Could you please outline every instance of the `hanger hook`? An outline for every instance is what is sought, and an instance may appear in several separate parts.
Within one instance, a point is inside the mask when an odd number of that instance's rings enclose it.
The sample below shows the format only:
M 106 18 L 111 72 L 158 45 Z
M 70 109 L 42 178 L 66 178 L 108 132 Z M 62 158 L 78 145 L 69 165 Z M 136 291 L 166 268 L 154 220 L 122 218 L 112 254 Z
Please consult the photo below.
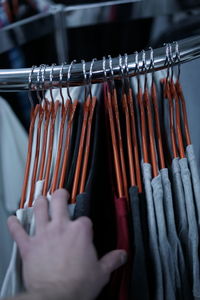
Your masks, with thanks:
M 91 63 L 90 67 L 89 76 L 89 90 L 91 100 L 92 98 L 92 80 L 93 72 L 93 68 L 95 61 L 98 61 L 96 60 L 98 59 L 94 58 Z
M 73 60 L 69 66 L 67 76 L 67 93 L 70 100 L 72 104 L 72 101 L 73 103 L 71 95 L 70 94 L 70 88 L 69 90 L 70 85 L 71 71 L 74 63 L 75 65 L 76 61 L 77 60 Z
M 124 74 L 123 61 L 121 53 L 119 56 L 119 66 L 122 77 L 123 82 L 124 80 Z
M 167 44 L 169 45 L 169 56 L 171 67 L 171 80 L 173 80 L 174 74 L 174 69 L 175 61 L 173 57 L 172 47 L 171 43 Z
M 107 75 L 106 64 L 106 58 L 104 55 L 103 60 L 103 67 L 104 77 L 104 81 L 105 83 L 107 79 Z
M 44 66 L 42 63 L 39 67 L 37 74 L 37 87 L 36 92 L 39 103 L 40 104 L 42 103 L 42 99 L 40 95 L 39 91 L 41 87 L 40 83 L 41 85 L 41 80 L 40 76 L 42 71 L 42 69 Z
M 28 87 L 29 91 L 28 89 L 28 97 L 32 107 L 34 107 L 34 102 L 31 91 L 32 82 L 34 69 L 38 66 L 33 65 L 29 74 L 29 76 L 28 83 L 29 81 Z
M 170 62 L 169 49 L 169 45 L 167 42 L 165 45 L 164 43 L 166 55 L 165 65 L 167 66 L 167 75 L 166 79 L 168 82 L 169 78 L 170 73 L 169 75 L 170 71 Z
M 54 105 L 53 91 L 53 72 L 54 68 L 56 65 L 57 64 L 53 64 L 51 65 L 50 76 L 50 93 L 52 102 Z
M 152 47 L 149 47 L 150 53 L 150 62 L 149 71 L 152 71 L 152 82 L 154 82 L 155 78 L 155 64 L 154 55 L 154 51 Z
M 138 89 L 138 93 L 140 89 L 140 83 L 139 72 L 140 74 L 139 65 L 139 54 L 137 50 L 135 53 L 135 73 L 137 77 Z
M 108 55 L 109 61 L 109 65 L 111 76 L 111 84 L 112 92 L 115 86 L 114 77 L 113 63 L 112 56 L 110 55 Z
M 175 57 L 175 61 L 179 62 L 178 63 L 178 73 L 177 78 L 178 82 L 180 78 L 181 64 L 181 59 L 180 54 L 179 45 L 177 41 L 173 42 L 174 45 L 175 43 L 175 52 L 176 56 Z
M 62 105 L 64 105 L 64 98 L 62 90 L 62 86 L 63 76 L 63 71 L 64 67 L 66 64 L 66 62 L 64 62 L 61 67 L 59 75 L 59 86 L 60 94 L 62 101 Z
M 125 76 L 126 90 L 128 94 L 130 89 L 130 85 L 129 70 L 128 59 L 128 55 L 126 52 L 124 55 L 124 70 Z
M 129 70 L 128 59 L 128 55 L 126 52 L 124 55 L 125 68 L 125 72 L 127 79 L 129 76 Z
M 82 62 L 82 67 L 84 80 L 85 90 L 85 102 L 87 98 L 87 86 L 88 82 L 87 77 L 86 67 L 86 63 L 85 60 L 80 61 Z
M 42 85 L 42 95 L 44 100 L 46 101 L 45 94 L 45 75 L 46 71 L 45 73 L 46 69 L 46 67 L 49 65 L 43 65 L 43 69 L 41 71 Z
M 144 87 L 146 90 L 147 86 L 147 71 L 148 73 L 146 58 L 146 51 L 144 50 L 142 50 L 142 61 L 143 63 L 142 70 L 144 70 L 145 74 L 145 82 Z

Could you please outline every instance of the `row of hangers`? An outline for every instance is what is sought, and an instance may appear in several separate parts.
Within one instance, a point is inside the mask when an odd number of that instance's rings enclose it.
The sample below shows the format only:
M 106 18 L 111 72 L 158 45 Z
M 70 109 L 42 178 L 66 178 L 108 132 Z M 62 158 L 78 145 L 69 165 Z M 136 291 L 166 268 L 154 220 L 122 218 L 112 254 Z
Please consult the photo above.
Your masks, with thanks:
M 143 162 L 152 164 L 152 177 L 158 176 L 160 169 L 166 168 L 166 160 L 163 146 L 162 125 L 159 114 L 159 109 L 157 91 L 154 68 L 154 53 L 152 48 L 150 48 L 150 65 L 148 70 L 146 60 L 146 52 L 142 50 L 142 56 L 144 79 L 144 86 L 141 86 L 139 75 L 139 65 L 138 52 L 135 53 L 135 58 L 137 81 L 137 91 L 133 91 L 130 84 L 128 65 L 128 56 L 125 55 L 123 67 L 121 55 L 119 58 L 119 66 L 121 71 L 122 83 L 122 95 L 120 99 L 123 109 L 125 120 L 125 138 L 122 137 L 122 129 L 123 125 L 120 122 L 117 94 L 113 75 L 112 62 L 111 56 L 109 58 L 109 64 L 111 76 L 108 83 L 104 88 L 105 104 L 109 121 L 116 178 L 118 197 L 126 196 L 128 200 L 128 188 L 131 186 L 137 186 L 140 194 L 143 189 L 142 184 L 141 165 L 139 143 L 139 138 L 137 130 L 137 120 L 135 106 L 138 105 L 139 109 L 141 133 L 141 142 Z M 166 58 L 167 76 L 161 82 L 163 89 L 163 99 L 167 99 L 169 106 L 170 134 L 172 147 L 173 158 L 185 158 L 185 148 L 183 135 L 186 139 L 186 146 L 191 144 L 191 141 L 187 116 L 186 105 L 184 96 L 180 81 L 180 56 L 178 44 L 174 42 L 176 55 L 173 59 L 171 43 L 166 45 Z M 147 84 L 147 73 L 150 71 L 152 75 L 150 89 Z M 174 67 L 178 61 L 178 74 L 174 79 Z M 128 164 L 128 168 L 126 167 L 124 149 L 127 148 Z M 107 78 L 106 65 L 106 60 L 104 57 L 103 64 L 105 78 Z M 182 127 L 182 119 L 183 121 L 183 130 Z
M 43 196 L 47 196 L 48 192 L 52 193 L 59 188 L 65 188 L 65 178 L 70 166 L 70 155 L 73 124 L 78 105 L 78 99 L 72 100 L 69 89 L 69 84 L 67 88 L 68 98 L 65 102 L 62 90 L 63 71 L 64 63 L 60 72 L 60 96 L 63 102 L 54 101 L 52 89 L 50 89 L 51 101 L 49 101 L 45 98 L 44 87 L 42 91 L 42 99 L 39 93 L 39 89 L 36 91 L 39 102 L 34 108 L 33 100 L 29 89 L 29 98 L 32 105 L 31 120 L 29 132 L 28 151 L 23 188 L 21 197 L 20 208 L 23 208 L 26 201 L 27 193 L 27 189 L 30 173 L 34 132 L 36 126 L 37 137 L 36 142 L 36 146 L 31 183 L 30 194 L 27 206 L 31 207 L 33 203 L 35 187 L 37 181 L 44 180 L 44 183 L 42 192 Z M 92 70 L 95 59 L 91 62 L 89 77 L 87 76 L 85 68 L 85 61 L 82 61 L 85 80 L 85 101 L 83 104 L 83 119 L 78 154 L 75 171 L 70 203 L 75 203 L 77 194 L 84 192 L 85 188 L 88 170 L 89 157 L 91 140 L 92 126 L 97 99 L 92 93 L 91 76 L 92 78 Z M 50 178 L 50 172 L 52 165 L 53 146 L 54 146 L 55 123 L 59 113 L 60 108 L 61 119 L 59 126 L 59 133 L 58 144 L 56 147 L 56 162 L 54 167 L 52 181 Z M 45 83 L 44 75 L 46 66 L 42 65 L 37 75 L 38 88 L 40 85 L 40 78 L 42 78 L 43 88 Z M 73 61 L 70 66 L 68 72 L 68 83 L 70 80 L 72 67 L 75 61 Z M 32 83 L 32 76 L 35 67 L 33 67 L 29 79 L 30 88 Z M 52 66 L 50 77 L 51 84 L 53 80 L 53 71 L 54 65 Z M 44 122 L 43 137 L 41 141 L 42 122 Z M 37 116 L 39 120 L 35 126 Z
M 141 85 L 139 75 L 139 55 L 136 51 L 135 58 L 137 81 L 137 91 L 133 91 L 129 78 L 128 59 L 127 53 L 124 57 L 124 65 L 122 55 L 119 56 L 119 66 L 121 74 L 122 94 L 119 100 L 112 65 L 112 56 L 108 57 L 110 73 L 108 77 L 106 66 L 107 58 L 103 57 L 103 67 L 105 79 L 104 88 L 105 109 L 108 117 L 111 137 L 118 197 L 128 196 L 128 186 L 137 186 L 140 194 L 143 190 L 140 154 L 140 145 L 137 127 L 136 104 L 139 108 L 141 131 L 141 145 L 144 163 L 150 163 L 152 167 L 152 174 L 154 178 L 159 174 L 159 170 L 166 167 L 166 161 L 163 146 L 163 140 L 159 113 L 157 91 L 154 70 L 154 53 L 151 47 L 150 56 L 150 66 L 147 70 L 146 55 L 145 51 L 142 52 L 143 71 L 145 79 L 143 88 Z M 33 205 L 35 185 L 38 180 L 45 180 L 42 193 L 45 197 L 48 192 L 52 193 L 58 188 L 65 188 L 65 178 L 70 166 L 69 158 L 71 141 L 74 117 L 77 111 L 78 99 L 73 101 L 68 88 L 74 61 L 69 66 L 67 77 L 67 89 L 68 99 L 65 101 L 62 91 L 63 69 L 64 63 L 60 71 L 60 95 L 62 102 L 54 101 L 52 90 L 54 84 L 50 87 L 51 103 L 45 97 L 44 91 L 45 81 L 45 65 L 41 66 L 37 76 L 38 87 L 36 91 L 39 102 L 32 110 L 29 137 L 28 153 L 23 187 L 20 208 L 24 207 L 26 199 L 32 153 L 33 139 L 36 117 L 38 116 L 36 148 L 28 207 Z M 167 76 L 161 82 L 163 89 L 163 97 L 168 101 L 169 107 L 170 133 L 172 148 L 173 158 L 185 158 L 185 149 L 183 139 L 183 133 L 186 137 L 186 145 L 191 144 L 185 101 L 180 81 L 180 64 L 178 64 L 178 73 L 174 83 L 174 69 L 176 62 L 180 63 L 179 44 L 175 43 L 176 57 L 173 59 L 171 43 L 166 45 L 166 58 Z M 87 175 L 90 149 L 92 125 L 97 98 L 92 95 L 92 72 L 95 59 L 92 60 L 88 76 L 85 61 L 83 61 L 83 71 L 85 82 L 85 101 L 83 105 L 83 118 L 81 134 L 71 197 L 71 203 L 75 203 L 77 194 L 84 192 Z M 51 183 L 50 182 L 50 173 L 54 141 L 55 121 L 59 111 L 61 106 L 61 118 L 56 160 Z M 125 122 L 125 132 L 122 131 L 119 103 L 121 100 Z M 147 74 L 150 70 L 152 74 L 151 87 L 147 86 Z M 41 147 L 41 130 L 43 120 L 45 123 L 42 143 Z M 54 65 L 52 65 L 49 82 L 53 84 L 53 72 Z M 32 83 L 33 67 L 29 77 L 30 88 Z M 125 156 L 125 148 L 127 149 L 128 167 Z M 40 86 L 43 86 L 41 99 L 39 92 Z M 29 98 L 33 106 L 31 94 L 29 90 Z M 182 118 L 184 127 L 184 134 L 182 130 Z

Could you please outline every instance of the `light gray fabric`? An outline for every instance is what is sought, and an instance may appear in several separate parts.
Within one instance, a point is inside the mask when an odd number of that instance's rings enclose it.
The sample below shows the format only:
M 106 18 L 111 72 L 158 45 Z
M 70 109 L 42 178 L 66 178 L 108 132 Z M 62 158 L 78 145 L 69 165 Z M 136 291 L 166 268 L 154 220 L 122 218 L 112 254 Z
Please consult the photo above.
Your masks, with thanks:
M 200 228 L 200 184 L 199 173 L 197 165 L 196 158 L 194 152 L 193 145 L 189 145 L 188 147 L 187 145 L 186 152 L 187 156 L 190 170 L 191 174 L 193 188 L 194 194 L 194 201 L 197 215 L 197 219 L 199 230 Z
M 157 177 L 153 178 L 151 183 L 153 191 L 153 198 L 155 210 L 155 216 L 157 224 L 158 237 L 159 245 L 161 260 L 163 275 L 164 291 L 165 295 L 165 299 L 168 300 L 176 299 L 175 275 L 175 267 L 174 265 L 172 252 L 168 240 L 165 219 L 163 204 L 163 191 L 161 178 L 160 173 Z
M 9 215 L 16 211 L 19 206 L 19 204 L 24 177 L 24 170 L 26 162 L 27 146 L 28 138 L 27 134 L 14 113 L 6 101 L 0 97 L 0 289 L 8 267 L 12 250 L 13 242 L 7 227 L 7 219 Z
M 181 232 L 186 231 L 187 233 L 188 226 L 186 210 L 185 198 L 184 194 L 183 185 L 181 177 L 181 172 L 178 158 L 174 158 L 172 162 L 172 175 L 173 183 L 174 197 L 175 199 L 174 204 L 175 213 L 177 224 L 177 228 L 178 234 L 179 236 Z
M 200 92 L 199 75 L 200 63 L 200 59 L 197 59 L 182 65 L 181 68 L 181 82 L 183 91 L 186 101 L 187 113 L 190 131 L 191 138 L 197 162 L 197 165 L 200 166 L 200 132 L 199 119 L 200 113 L 199 96 Z
M 173 256 L 173 260 L 175 268 L 177 294 L 180 299 L 184 299 L 186 300 L 191 299 L 191 291 L 189 286 L 187 270 L 186 267 L 183 252 L 180 241 L 179 241 L 176 229 L 173 202 L 171 184 L 168 173 L 168 169 L 165 168 L 160 171 L 161 175 L 163 191 L 164 198 L 163 205 L 164 203 L 164 208 L 167 230 L 168 236 L 168 240 L 170 244 Z
M 181 170 L 181 174 L 184 190 L 186 205 L 188 221 L 188 226 L 189 248 L 189 252 L 190 272 L 190 276 L 192 281 L 193 289 L 193 293 L 194 297 L 200 297 L 200 278 L 199 259 L 198 252 L 199 242 L 198 229 L 196 217 L 195 213 L 194 200 L 191 181 L 191 177 L 190 172 L 188 166 L 187 158 L 184 158 L 179 160 L 179 162 Z
M 0 197 L 0 289 L 6 273 L 10 261 L 10 257 L 12 252 L 13 242 L 8 229 L 7 222 L 8 214 L 3 204 L 3 201 L 4 199 L 2 195 Z M 1 190 L 0 193 L 1 195 Z
M 16 243 L 14 242 L 11 258 L 4 281 L 2 285 L 0 296 L 0 298 L 4 299 L 5 298 L 14 296 L 19 293 L 23 291 L 24 289 L 21 276 L 21 260 L 19 252 Z M 17 210 L 16 214 L 18 219 L 23 226 L 25 230 L 29 233 L 30 228 L 32 219 L 33 209 L 31 208 L 27 208 L 25 209 L 21 209 Z
M 154 291 L 153 299 L 157 300 L 161 300 L 164 299 L 163 275 L 162 271 L 160 254 L 158 244 L 158 237 L 155 213 L 151 183 L 152 176 L 151 173 L 151 165 L 146 163 L 142 163 L 143 177 L 144 184 L 146 197 L 147 213 L 148 224 L 149 238 L 149 251 L 150 257 L 152 261 L 152 266 L 155 270 L 152 270 L 152 274 L 154 277 L 154 281 L 155 285 L 153 289 Z

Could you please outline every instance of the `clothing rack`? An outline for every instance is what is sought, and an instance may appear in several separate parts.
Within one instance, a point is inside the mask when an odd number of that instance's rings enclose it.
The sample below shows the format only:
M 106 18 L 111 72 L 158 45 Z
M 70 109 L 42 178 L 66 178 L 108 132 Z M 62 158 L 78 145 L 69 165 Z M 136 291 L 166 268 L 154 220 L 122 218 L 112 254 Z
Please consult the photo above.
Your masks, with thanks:
M 0 92 L 16 92 L 24 90 L 39 90 L 71 86 L 78 86 L 86 84 L 85 75 L 83 71 L 83 63 L 74 63 L 70 71 L 70 80 L 68 76 L 69 65 L 55 66 L 49 66 L 43 69 L 43 76 L 42 73 L 42 67 L 17 69 L 4 69 L 0 70 Z M 151 50 L 143 51 L 138 54 L 138 63 L 136 60 L 136 54 L 128 55 L 128 75 L 129 77 L 151 72 L 161 70 L 167 68 L 166 59 L 166 46 L 162 46 L 164 47 L 153 50 L 154 62 L 154 68 L 151 67 L 152 63 L 151 55 L 152 51 Z M 179 48 L 179 59 L 176 59 L 177 55 L 177 51 L 175 51 L 175 45 L 172 44 L 172 50 L 171 57 L 174 61 L 173 65 L 187 62 L 200 57 L 200 35 L 191 37 L 178 42 Z M 126 68 L 123 56 L 121 68 L 120 65 L 120 57 L 117 58 L 112 59 L 112 63 L 113 75 L 110 69 L 108 57 L 106 60 L 105 69 L 103 66 L 103 60 L 99 60 L 94 62 L 92 69 L 91 83 L 99 83 L 105 81 L 105 72 L 108 78 L 112 76 L 116 79 L 122 78 L 122 66 L 124 70 Z M 85 67 L 87 78 L 88 79 L 91 66 L 91 62 L 86 62 Z M 60 82 L 60 74 L 62 74 L 62 82 Z M 145 54 L 145 69 L 144 66 L 144 52 Z M 30 83 L 30 75 L 31 73 L 31 86 Z
M 114 7 L 120 7 L 131 3 L 133 7 L 132 12 L 128 18 L 128 20 L 133 20 L 145 18 L 150 18 L 165 15 L 170 15 L 185 10 L 192 9 L 194 5 L 188 5 L 181 8 L 175 5 L 176 2 L 172 0 L 170 5 L 166 7 L 164 6 L 157 0 L 158 3 L 153 5 L 146 11 L 146 1 L 140 0 L 121 0 L 117 1 L 99 2 L 84 4 L 66 6 L 62 5 L 52 5 L 47 12 L 38 14 L 36 15 L 14 23 L 5 27 L 0 30 L 0 40 L 2 41 L 0 44 L 0 54 L 4 53 L 16 47 L 21 46 L 29 42 L 50 34 L 55 31 L 55 25 L 57 29 L 60 25 L 55 24 L 57 20 L 61 18 L 64 29 L 68 29 L 87 26 L 94 26 L 94 25 L 110 23 L 110 10 Z M 59 54 L 59 49 L 64 49 L 61 51 L 67 53 L 67 44 L 59 40 L 56 47 Z M 119 22 L 124 20 L 121 16 L 113 20 Z M 58 55 L 59 61 L 64 58 L 62 53 Z M 56 36 L 61 36 L 59 31 L 55 32 Z M 91 14 L 87 14 L 89 10 Z M 29 33 L 31 29 L 32 34 Z

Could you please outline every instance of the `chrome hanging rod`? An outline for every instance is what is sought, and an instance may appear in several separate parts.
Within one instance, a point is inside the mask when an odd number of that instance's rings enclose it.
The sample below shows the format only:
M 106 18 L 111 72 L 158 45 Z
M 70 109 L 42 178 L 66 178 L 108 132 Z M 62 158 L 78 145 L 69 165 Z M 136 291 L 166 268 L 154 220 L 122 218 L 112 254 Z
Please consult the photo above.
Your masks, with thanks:
M 39 90 L 53 88 L 57 88 L 61 86 L 60 77 L 61 69 L 62 71 L 62 87 L 84 85 L 86 82 L 84 75 L 82 63 L 74 63 L 70 70 L 70 80 L 68 76 L 68 72 L 70 65 L 54 66 L 46 66 L 43 75 L 43 79 L 38 85 L 38 78 L 41 78 L 40 74 L 41 72 L 41 66 L 35 68 L 11 69 L 4 69 L 0 70 L 0 92 L 16 92 L 30 89 L 30 73 L 31 75 L 31 90 Z M 178 42 L 180 55 L 179 60 L 176 60 L 175 64 L 187 62 L 200 57 L 200 35 L 185 39 Z M 138 65 L 136 62 L 136 55 L 134 54 L 128 56 L 128 76 L 134 76 L 138 74 L 143 74 L 146 72 L 152 72 L 151 63 L 152 65 L 151 55 L 152 51 L 147 49 L 145 57 L 145 71 L 144 68 L 144 64 L 143 57 L 144 51 L 139 53 L 138 58 Z M 103 60 L 95 61 L 92 72 L 91 81 L 93 83 L 99 83 L 105 81 L 105 72 L 107 77 L 111 76 L 111 71 L 109 67 L 109 58 L 106 61 L 105 69 L 103 66 Z M 166 61 L 166 46 L 161 47 L 163 48 L 153 49 L 154 59 L 154 71 L 161 70 L 167 68 Z M 112 59 L 112 66 L 113 70 L 112 75 L 116 79 L 120 79 L 122 75 L 122 69 L 119 63 L 120 57 Z M 86 73 L 89 75 L 91 65 L 91 61 L 85 64 Z M 175 50 L 172 43 L 172 55 L 175 60 L 176 54 Z M 124 58 L 122 62 L 124 69 L 125 67 Z

